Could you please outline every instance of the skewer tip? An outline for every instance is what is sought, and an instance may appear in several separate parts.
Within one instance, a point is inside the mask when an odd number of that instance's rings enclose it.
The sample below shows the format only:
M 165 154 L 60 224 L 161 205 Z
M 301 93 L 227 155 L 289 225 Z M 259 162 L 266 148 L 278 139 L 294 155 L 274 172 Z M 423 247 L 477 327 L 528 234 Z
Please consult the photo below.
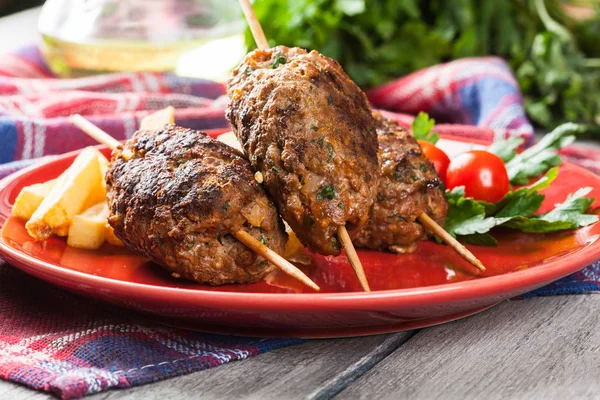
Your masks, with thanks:
M 69 121 L 80 129 L 85 133 L 100 143 L 106 145 L 109 149 L 113 150 L 118 147 L 121 143 L 116 139 L 77 113 L 69 116 Z
M 253 36 L 258 48 L 262 50 L 266 50 L 270 48 L 270 46 L 260 23 L 257 18 L 251 5 L 249 0 L 238 0 L 241 6 Z
M 282 271 L 300 281 L 316 291 L 320 291 L 320 287 L 315 283 L 303 272 L 281 256 L 266 246 L 247 232 L 243 230 L 240 230 L 233 235 L 241 242 L 259 255 L 266 259 Z
M 419 216 L 419 221 L 434 234 L 460 254 L 464 259 L 468 261 L 482 272 L 487 270 L 481 261 L 463 245 L 459 242 L 447 232 L 438 224 L 425 213 L 424 213 Z
M 338 226 L 338 236 L 346 252 L 349 261 L 362 287 L 365 292 L 370 292 L 371 290 L 367 279 L 361 262 L 357 254 L 353 244 L 345 226 Z

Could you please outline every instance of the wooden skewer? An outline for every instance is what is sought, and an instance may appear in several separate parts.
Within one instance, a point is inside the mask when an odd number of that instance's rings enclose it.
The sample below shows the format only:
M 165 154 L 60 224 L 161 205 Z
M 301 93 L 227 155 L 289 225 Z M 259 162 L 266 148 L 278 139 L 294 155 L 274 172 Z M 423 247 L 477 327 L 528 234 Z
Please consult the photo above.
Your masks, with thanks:
M 267 40 L 261 25 L 257 18 L 251 5 L 249 0 L 240 0 L 240 4 L 250 28 L 252 34 L 259 49 L 266 50 L 270 48 L 269 44 Z
M 364 269 L 360 260 L 353 245 L 350 237 L 345 226 L 338 226 L 338 237 L 344 247 L 346 254 L 351 265 L 354 270 L 357 277 L 362 287 L 365 292 L 371 292 L 370 287 L 365 274 Z
M 464 258 L 482 271 L 486 270 L 482 263 L 465 247 L 449 234 L 425 213 L 419 215 L 419 221 L 446 243 L 456 251 Z M 259 22 L 254 12 L 249 0 L 239 0 L 257 45 L 262 50 L 266 50 L 270 47 Z M 347 242 L 343 242 L 348 257 L 353 267 L 357 272 L 357 276 L 361 281 L 361 275 L 364 277 L 364 271 L 357 256 L 353 246 L 349 238 Z M 341 240 L 343 234 L 338 234 Z M 364 288 L 366 286 L 360 281 Z M 343 229 L 347 232 L 344 227 L 339 227 Z M 353 252 L 354 256 L 349 255 Z
M 116 148 L 121 144 L 118 140 L 114 138 L 104 131 L 89 121 L 78 114 L 69 116 L 69 121 L 79 128 L 85 133 L 100 143 L 105 145 L 112 150 Z
M 258 254 L 270 262 L 281 270 L 317 291 L 321 290 L 314 282 L 299 269 L 262 243 L 251 235 L 241 230 L 233 234 L 239 241 Z M 69 118 L 72 123 L 84 132 L 109 148 L 113 150 L 121 143 L 77 113 Z
M 480 260 L 475 257 L 470 251 L 447 232 L 438 224 L 425 213 L 422 213 L 418 218 L 421 223 L 432 232 L 461 255 L 464 258 L 476 267 L 483 272 L 487 270 L 486 269 Z
M 252 250 L 262 257 L 268 260 L 279 268 L 279 269 L 317 291 L 321 290 L 315 283 L 300 270 L 281 256 L 266 246 L 261 242 L 245 231 L 241 230 L 233 234 L 237 239 Z
M 424 213 L 419 217 L 419 221 L 429 230 L 440 237 L 445 242 L 476 267 L 482 271 L 485 271 L 485 268 L 481 262 L 467 249 L 455 239 L 451 236 L 439 225 L 426 214 Z M 226 140 L 225 143 L 243 152 L 242 148 L 232 131 L 226 133 L 223 135 L 230 135 L 234 141 Z M 222 140 L 220 136 L 218 140 Z M 341 239 L 342 235 L 338 235 Z M 353 260 L 350 261 L 352 264 Z
M 361 262 L 352 243 L 345 226 L 338 226 L 338 236 L 344 248 L 351 265 L 354 270 L 363 290 L 369 292 L 370 288 Z M 270 48 L 268 41 L 249 1 L 250 0 L 239 0 L 247 21 L 250 27 L 252 34 L 259 49 L 266 50 Z

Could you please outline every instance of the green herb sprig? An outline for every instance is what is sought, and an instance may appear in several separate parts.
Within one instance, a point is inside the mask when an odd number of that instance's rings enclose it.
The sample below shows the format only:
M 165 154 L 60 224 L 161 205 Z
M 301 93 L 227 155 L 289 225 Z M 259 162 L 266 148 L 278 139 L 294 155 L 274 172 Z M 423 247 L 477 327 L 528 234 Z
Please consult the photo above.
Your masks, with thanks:
M 434 144 L 438 142 L 440 136 L 436 133 L 432 132 L 432 128 L 433 128 L 435 124 L 435 120 L 429 117 L 428 113 L 420 112 L 414 120 L 411 127 L 413 135 L 417 140 L 422 140 L 430 142 Z
M 574 3 L 580 0 L 509 0 L 495 1 L 465 0 L 446 1 L 434 0 L 255 0 L 253 6 L 271 44 L 281 43 L 318 51 L 337 60 L 354 81 L 363 88 L 373 87 L 420 69 L 458 58 L 491 55 L 504 58 L 513 70 L 520 86 L 529 118 L 539 125 L 550 128 L 567 121 L 580 121 L 587 124 L 589 134 L 600 135 L 600 35 L 600 7 L 595 5 L 596 15 L 590 19 L 582 21 L 572 18 L 563 11 L 563 3 Z M 256 45 L 248 29 L 245 42 L 252 48 Z
M 561 125 L 545 136 L 536 144 L 517 155 L 516 150 L 522 143 L 522 139 L 516 138 L 504 141 L 500 141 L 493 144 L 488 150 L 497 155 L 505 162 L 509 178 L 512 184 L 523 185 L 528 183 L 530 179 L 539 176 L 550 168 L 561 164 L 562 160 L 558 152 L 562 148 L 574 142 L 577 135 L 585 131 L 585 127 L 579 124 L 569 123 Z
M 464 188 L 459 187 L 447 192 L 447 198 L 450 206 L 448 215 L 444 228 L 453 236 L 465 243 L 484 245 L 496 245 L 497 241 L 490 233 L 491 229 L 498 226 L 532 233 L 543 233 L 574 229 L 592 224 L 599 220 L 596 215 L 586 213 L 595 200 L 584 196 L 590 193 L 591 188 L 583 188 L 568 196 L 566 200 L 549 212 L 539 215 L 535 215 L 546 197 L 538 191 L 548 187 L 556 178 L 558 174 L 558 167 L 553 167 L 542 178 L 530 185 L 508 193 L 498 203 L 489 203 L 465 197 Z

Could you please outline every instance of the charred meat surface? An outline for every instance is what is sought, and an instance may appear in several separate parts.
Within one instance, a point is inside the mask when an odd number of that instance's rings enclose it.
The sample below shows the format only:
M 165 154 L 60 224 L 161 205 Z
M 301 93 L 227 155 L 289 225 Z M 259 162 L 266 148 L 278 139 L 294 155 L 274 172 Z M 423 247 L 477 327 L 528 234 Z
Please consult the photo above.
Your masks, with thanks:
M 423 154 L 421 148 L 412 135 L 394 121 L 385 118 L 377 113 L 373 113 L 377 123 L 377 133 L 382 155 L 381 177 L 376 201 L 369 220 L 367 224 L 354 242 L 355 246 L 379 250 L 390 250 L 396 252 L 413 252 L 419 240 L 427 239 L 428 233 L 417 220 L 421 213 L 426 213 L 439 224 L 443 226 L 448 210 L 448 205 L 445 198 L 443 185 L 432 164 Z
M 275 206 L 254 179 L 248 161 L 237 151 L 197 131 L 167 125 L 163 130 L 139 131 L 124 145 L 115 150 L 106 179 L 110 213 L 109 222 L 116 234 L 129 248 L 142 253 L 171 272 L 173 276 L 213 285 L 257 282 L 275 267 L 258 256 L 235 238 L 232 234 L 243 229 L 278 253 L 283 251 L 287 237 Z
M 322 254 L 339 255 L 341 246 L 337 234 L 338 227 L 345 224 L 352 238 L 365 225 L 375 198 L 379 176 L 378 147 L 373 118 L 365 95 L 348 77 L 337 62 L 314 51 L 279 46 L 268 50 L 256 50 L 248 54 L 239 67 L 234 71 L 227 90 L 229 100 L 227 116 L 254 169 L 261 172 L 264 178 L 264 186 L 273 199 L 283 217 L 304 244 Z

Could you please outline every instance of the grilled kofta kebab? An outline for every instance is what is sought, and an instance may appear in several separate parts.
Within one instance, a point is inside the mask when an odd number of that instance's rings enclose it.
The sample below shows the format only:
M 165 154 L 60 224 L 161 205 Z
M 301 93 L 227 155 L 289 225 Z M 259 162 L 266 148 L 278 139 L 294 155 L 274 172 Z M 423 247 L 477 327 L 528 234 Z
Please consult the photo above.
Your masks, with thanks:
M 417 220 L 422 213 L 430 215 L 439 225 L 443 225 L 448 210 L 448 206 L 441 181 L 432 163 L 425 157 L 421 148 L 409 131 L 401 127 L 394 121 L 386 118 L 377 112 L 373 112 L 376 123 L 379 145 L 382 151 L 381 160 L 381 174 L 377 196 L 367 223 L 353 242 L 358 247 L 401 253 L 413 252 L 418 242 L 427 238 L 431 233 Z M 241 150 L 237 141 L 233 145 Z
M 265 122 L 270 120 L 273 125 L 280 123 L 287 125 L 286 115 L 280 115 L 284 111 L 290 111 L 287 109 L 273 108 L 277 103 L 271 93 L 276 91 L 273 82 L 277 74 L 265 73 L 265 68 L 271 68 L 277 71 L 283 62 L 284 68 L 288 60 L 285 53 L 292 53 L 305 54 L 296 59 L 315 57 L 320 57 L 325 60 L 336 69 L 340 71 L 344 79 L 344 85 L 341 85 L 334 72 L 325 68 L 319 69 L 319 63 L 315 63 L 314 69 L 325 74 L 324 79 L 317 79 L 318 74 L 307 73 L 308 68 L 298 68 L 297 81 L 300 84 L 307 79 L 315 79 L 320 82 L 327 81 L 328 77 L 333 85 L 325 85 L 325 90 L 318 90 L 313 94 L 322 95 L 328 89 L 336 89 L 349 99 L 363 96 L 366 104 L 366 97 L 354 83 L 345 75 L 338 63 L 313 51 L 306 56 L 306 50 L 290 49 L 281 46 L 271 50 L 249 0 L 239 0 L 253 36 L 260 49 L 248 55 L 242 64 L 235 72 L 232 80 L 228 89 L 228 94 L 235 107 L 229 107 L 229 113 L 237 111 L 243 113 L 233 122 L 235 135 L 242 139 L 242 144 L 247 154 L 252 147 L 259 148 L 255 145 L 259 140 L 252 140 L 252 133 L 256 134 L 249 125 L 252 121 L 258 122 L 250 111 L 260 112 L 258 118 Z M 466 248 L 462 245 L 431 218 L 426 213 L 422 213 L 418 218 L 425 226 L 453 248 L 464 258 L 481 270 L 485 270 L 483 264 Z M 347 108 L 339 107 L 328 116 L 332 118 L 317 119 L 324 122 L 333 119 L 342 121 L 345 113 L 350 120 L 354 116 L 365 112 L 364 108 L 358 109 L 354 107 L 361 102 L 354 104 L 350 101 L 341 102 Z M 344 242 L 351 263 L 360 279 L 362 268 L 352 245 L 348 246 L 349 239 L 344 226 L 340 225 L 338 231 Z M 318 99 L 299 101 L 296 103 L 310 106 L 304 109 L 296 109 L 294 113 L 301 113 L 313 115 L 327 115 L 322 103 Z M 253 86 L 252 79 L 244 79 L 241 73 L 253 75 L 253 70 L 257 65 L 261 71 L 254 77 L 270 78 L 271 83 L 265 82 Z M 260 101 L 260 104 L 253 110 L 248 103 L 248 108 L 240 107 L 240 103 L 244 106 L 244 101 L 239 101 L 244 95 Z M 370 140 L 362 143 L 364 153 L 371 155 Z M 327 96 L 329 106 L 336 104 L 333 96 Z M 288 86 L 294 87 L 294 80 L 284 79 Z M 354 132 L 349 130 L 351 143 L 356 143 L 356 137 L 352 137 Z M 366 279 L 363 272 L 363 278 L 361 282 L 366 291 Z M 282 201 L 275 201 L 281 213 Z M 272 118 L 274 113 L 280 114 L 279 119 Z M 302 238 L 306 241 L 307 237 L 301 232 Z M 349 92 L 342 92 L 342 88 L 349 89 Z M 246 132 L 238 132 L 243 126 Z M 300 148 L 300 154 L 304 154 L 304 148 Z M 298 64 L 297 60 L 292 60 L 292 64 Z M 253 91 L 251 95 L 243 92 Z M 328 225 L 327 221 L 323 221 L 324 226 Z M 244 88 L 250 82 L 249 89 Z M 310 118 L 305 118 L 306 122 L 310 122 Z M 361 127 L 368 131 L 370 127 Z M 298 90 L 291 89 L 291 94 Z M 289 68 L 287 76 L 291 76 Z M 277 145 L 281 145 L 281 141 L 277 141 Z M 366 157 L 368 158 L 374 161 L 374 157 Z M 303 85 L 298 85 L 298 89 Z M 368 180 L 372 180 L 371 175 Z
M 128 247 L 145 255 L 171 272 L 174 276 L 214 285 L 258 282 L 275 267 L 236 239 L 235 234 L 242 229 L 278 253 L 283 251 L 287 237 L 275 207 L 255 180 L 247 160 L 235 150 L 201 132 L 168 125 L 164 129 L 139 131 L 128 141 L 114 151 L 111 165 L 106 176 L 108 202 L 111 213 L 109 221 L 116 234 Z
M 424 155 L 420 146 L 412 135 L 394 121 L 387 119 L 376 112 L 372 114 L 375 116 L 379 145 L 382 151 L 381 162 L 381 176 L 376 200 L 367 224 L 354 240 L 355 246 L 379 250 L 388 250 L 399 253 L 411 252 L 415 250 L 418 242 L 428 237 L 429 233 L 417 220 L 424 212 L 442 227 L 448 211 L 448 206 L 441 181 L 432 164 Z
M 337 235 L 339 226 L 346 226 L 351 236 L 355 236 L 366 223 L 375 198 L 379 178 L 378 147 L 374 121 L 365 95 L 345 73 L 337 62 L 314 51 L 278 46 L 274 48 L 250 52 L 233 73 L 227 89 L 229 100 L 227 116 L 254 170 L 262 172 L 265 188 L 273 199 L 283 217 L 302 242 L 312 250 L 325 255 L 338 255 L 342 246 Z

